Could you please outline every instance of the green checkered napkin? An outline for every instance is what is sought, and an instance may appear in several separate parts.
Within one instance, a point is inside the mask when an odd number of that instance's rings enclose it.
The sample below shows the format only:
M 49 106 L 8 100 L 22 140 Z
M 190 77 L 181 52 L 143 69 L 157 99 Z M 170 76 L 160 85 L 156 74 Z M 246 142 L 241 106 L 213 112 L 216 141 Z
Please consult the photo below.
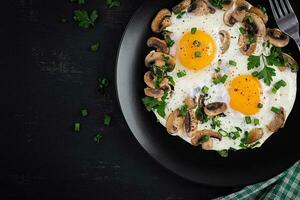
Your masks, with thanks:
M 229 195 L 224 197 L 218 198 L 214 200 L 249 200 L 253 199 L 258 200 L 262 199 L 279 200 L 291 199 L 292 200 L 300 200 L 300 161 L 299 161 L 290 168 L 284 172 L 269 180 L 268 181 L 259 183 L 252 185 L 246 187 L 240 191 Z

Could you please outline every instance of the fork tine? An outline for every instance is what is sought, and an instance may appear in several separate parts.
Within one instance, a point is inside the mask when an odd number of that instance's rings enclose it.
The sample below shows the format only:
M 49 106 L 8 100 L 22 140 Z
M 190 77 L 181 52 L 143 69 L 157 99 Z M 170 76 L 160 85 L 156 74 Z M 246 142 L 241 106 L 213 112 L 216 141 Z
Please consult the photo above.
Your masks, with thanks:
M 269 4 L 270 3 L 273 14 L 276 20 L 280 18 L 279 17 L 275 8 L 274 4 L 272 0 L 269 0 Z
M 283 1 L 284 0 L 280 0 L 280 2 L 282 9 L 284 13 L 284 15 L 290 14 L 289 13 Z
M 278 13 L 279 17 L 285 16 L 284 15 L 281 10 L 281 8 L 277 0 L 274 0 Z
M 290 13 L 294 13 L 294 11 L 289 1 L 288 0 L 284 0 Z

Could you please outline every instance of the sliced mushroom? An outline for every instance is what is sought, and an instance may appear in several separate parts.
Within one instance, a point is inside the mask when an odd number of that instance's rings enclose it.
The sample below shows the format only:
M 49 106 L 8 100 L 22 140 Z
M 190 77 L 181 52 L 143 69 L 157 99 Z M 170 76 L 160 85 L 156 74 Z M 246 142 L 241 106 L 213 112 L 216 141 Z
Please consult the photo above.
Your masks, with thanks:
M 192 133 L 192 137 L 191 144 L 195 146 L 199 146 L 201 143 L 201 138 L 204 136 L 208 136 L 212 138 L 216 138 L 216 139 L 220 140 L 222 139 L 222 135 L 218 132 L 212 130 L 206 129 L 202 129 L 204 130 L 199 130 L 195 131 Z
M 188 8 L 191 4 L 191 0 L 183 0 L 183 1 L 179 3 L 179 4 L 172 8 L 173 12 L 175 12 L 176 14 L 176 12 L 184 10 Z
M 279 67 L 280 72 L 281 71 L 285 71 L 288 68 L 290 68 L 292 72 L 297 72 L 299 68 L 298 64 L 294 59 L 293 57 L 288 54 L 284 53 L 282 53 L 284 58 L 285 62 L 284 66 Z
M 149 71 L 145 73 L 144 76 L 144 81 L 148 87 L 153 88 L 155 88 L 155 84 L 154 79 L 155 81 L 155 75 L 151 72 Z
M 234 4 L 224 13 L 223 19 L 225 24 L 231 27 L 237 22 L 242 22 L 244 18 L 245 17 L 247 12 L 251 5 L 246 1 L 244 0 L 236 0 Z
M 211 138 L 208 138 L 210 139 L 206 142 L 202 143 L 202 149 L 205 150 L 211 150 L 213 147 L 213 142 Z
M 171 12 L 167 9 L 163 9 L 159 11 L 153 20 L 151 26 L 152 31 L 156 33 L 159 33 L 164 29 L 172 24 L 170 19 L 171 15 Z
M 257 141 L 262 138 L 263 134 L 263 130 L 260 128 L 255 128 L 251 130 L 250 131 L 248 135 L 247 144 L 251 144 Z
M 205 96 L 204 95 L 200 95 L 198 99 L 198 106 L 203 107 L 205 106 L 204 102 L 205 100 Z
M 167 132 L 173 135 L 173 134 L 177 134 L 178 132 L 182 131 L 184 122 L 184 117 L 181 116 L 179 110 L 180 109 L 177 109 L 171 113 L 168 117 L 166 123 Z
M 230 46 L 230 36 L 229 32 L 225 31 L 226 30 L 222 30 L 220 32 L 219 30 L 219 35 L 221 42 L 222 46 L 221 47 L 221 51 L 223 55 L 229 48 Z
M 239 38 L 238 43 L 240 51 L 243 54 L 249 56 L 251 55 L 255 52 L 257 44 L 256 42 L 252 43 L 250 43 L 249 37 L 245 35 L 240 35 Z
M 266 35 L 266 27 L 263 21 L 260 17 L 253 13 L 246 13 L 245 18 L 244 17 L 243 22 L 245 26 L 246 31 L 249 33 L 251 33 L 259 37 L 265 37 Z
M 255 7 L 254 6 L 250 8 L 248 12 L 253 13 L 260 17 L 266 25 L 267 21 L 268 23 L 268 17 L 267 13 L 262 10 L 261 8 Z
M 232 0 L 223 0 L 223 10 L 227 11 L 228 10 L 233 6 L 234 1 Z
M 281 107 L 279 113 L 275 115 L 271 122 L 267 125 L 268 130 L 272 132 L 277 132 L 278 130 L 279 129 L 283 127 L 285 122 L 285 112 L 283 107 Z
M 211 103 L 205 106 L 204 109 L 205 114 L 210 117 L 213 117 L 225 112 L 227 110 L 227 106 L 226 103 L 220 102 L 214 102 L 216 103 Z
M 163 97 L 164 93 L 164 91 L 160 89 L 157 89 L 148 87 L 144 89 L 144 92 L 146 96 L 152 97 L 156 99 L 159 99 Z
M 208 3 L 204 0 L 195 0 L 190 6 L 188 9 L 188 12 L 192 13 L 198 16 L 202 16 L 207 15 L 210 13 L 211 13 L 211 7 L 209 7 Z
M 150 66 L 154 65 L 158 67 L 164 67 L 167 63 L 169 67 L 169 71 L 172 71 L 174 69 L 176 62 L 176 61 L 174 57 L 167 54 L 161 53 L 163 52 L 158 52 L 152 51 L 146 56 L 145 61 L 145 65 L 148 67 L 152 67 Z
M 169 79 L 165 78 L 163 78 L 159 85 L 160 89 L 161 89 L 165 91 L 171 91 L 171 86 L 169 84 Z
M 267 36 L 266 40 L 268 41 L 272 44 L 277 47 L 284 47 L 288 45 L 290 40 L 290 38 L 280 30 L 275 28 L 276 29 L 268 29 L 267 32 Z
M 170 49 L 169 48 L 167 45 L 167 43 L 163 40 L 160 39 L 156 37 L 150 37 L 147 42 L 147 46 L 150 47 L 154 48 L 157 50 L 155 51 L 166 53 L 164 54 L 169 54 Z
M 188 109 L 195 109 L 197 105 L 195 98 L 193 98 L 189 96 L 185 98 L 184 102 Z
M 198 125 L 198 120 L 196 118 L 195 114 L 193 110 L 188 110 L 188 112 L 186 114 L 184 121 L 184 130 L 187 135 L 187 136 L 191 137 L 191 134 L 190 133 L 196 130 Z

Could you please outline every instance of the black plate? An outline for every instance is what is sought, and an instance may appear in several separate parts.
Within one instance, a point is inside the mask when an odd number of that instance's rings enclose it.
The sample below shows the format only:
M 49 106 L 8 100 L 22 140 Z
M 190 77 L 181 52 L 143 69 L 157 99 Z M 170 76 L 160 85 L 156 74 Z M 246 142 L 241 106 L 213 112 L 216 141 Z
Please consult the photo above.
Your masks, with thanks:
M 162 165 L 178 175 L 193 181 L 204 184 L 218 186 L 238 186 L 255 183 L 270 178 L 286 169 L 299 159 L 299 149 L 300 133 L 292 128 L 297 122 L 297 117 L 299 117 L 299 101 L 297 101 L 284 129 L 274 135 L 259 149 L 230 152 L 229 158 L 222 158 L 215 152 L 202 150 L 194 147 L 177 137 L 173 137 L 168 134 L 163 126 L 156 122 L 155 114 L 147 112 L 141 100 L 144 96 L 143 90 L 145 86 L 143 80 L 143 75 L 146 71 L 144 64 L 144 58 L 150 50 L 146 46 L 146 41 L 148 37 L 152 35 L 150 28 L 151 21 L 156 12 L 162 8 L 170 8 L 177 3 L 173 1 L 149 0 L 144 3 L 132 18 L 125 32 L 120 46 L 116 72 L 117 92 L 122 110 L 129 127 L 136 138 L 146 151 L 156 160 Z M 288 50 L 298 49 L 292 43 Z M 267 25 L 271 28 L 275 24 L 271 22 Z M 298 55 L 296 50 L 293 55 Z

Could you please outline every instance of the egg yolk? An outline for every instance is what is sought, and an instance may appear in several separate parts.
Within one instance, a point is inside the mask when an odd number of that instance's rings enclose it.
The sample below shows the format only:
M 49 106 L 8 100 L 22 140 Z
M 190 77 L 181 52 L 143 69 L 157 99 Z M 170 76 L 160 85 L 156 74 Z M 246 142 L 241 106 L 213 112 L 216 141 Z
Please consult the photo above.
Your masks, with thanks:
M 259 112 L 258 104 L 260 103 L 261 85 L 258 79 L 254 77 L 251 75 L 244 75 L 237 77 L 231 82 L 229 87 L 228 90 L 230 97 L 230 104 L 231 108 L 244 114 L 245 115 L 253 115 Z
M 178 56 L 180 60 L 181 63 L 187 68 L 193 70 L 199 70 L 204 68 L 210 64 L 213 60 L 215 56 L 216 50 L 216 45 L 214 40 L 212 36 L 204 31 L 198 30 L 194 33 L 194 34 L 190 32 L 186 33 L 181 39 L 179 45 Z

